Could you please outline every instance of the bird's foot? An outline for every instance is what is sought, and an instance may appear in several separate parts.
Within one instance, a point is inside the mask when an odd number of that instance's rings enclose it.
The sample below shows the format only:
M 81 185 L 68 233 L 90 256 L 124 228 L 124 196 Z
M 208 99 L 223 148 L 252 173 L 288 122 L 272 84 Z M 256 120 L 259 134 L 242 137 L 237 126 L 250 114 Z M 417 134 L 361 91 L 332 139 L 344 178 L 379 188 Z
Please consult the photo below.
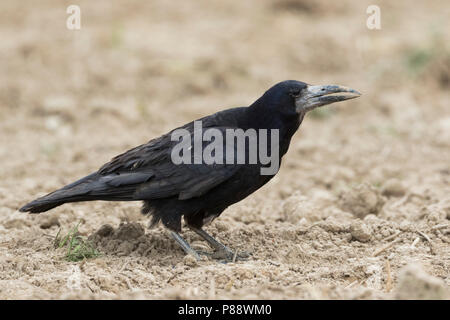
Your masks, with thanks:
M 247 260 L 250 256 L 250 254 L 246 252 L 240 252 L 234 251 L 229 248 L 215 239 L 210 235 L 202 229 L 190 226 L 190 228 L 208 242 L 211 247 L 215 249 L 214 253 L 210 254 L 205 254 L 212 258 L 220 260 L 224 260 L 227 262 L 231 262 Z
M 198 254 L 202 256 L 206 256 L 213 259 L 220 260 L 226 262 L 245 261 L 249 258 L 251 254 L 245 251 L 234 251 L 227 247 L 223 248 L 221 248 L 213 252 L 197 251 Z
M 211 255 L 212 258 L 220 260 L 224 260 L 227 262 L 245 261 L 246 260 L 250 257 L 250 253 L 243 251 L 234 251 L 229 248 L 225 246 L 224 247 L 214 251 Z

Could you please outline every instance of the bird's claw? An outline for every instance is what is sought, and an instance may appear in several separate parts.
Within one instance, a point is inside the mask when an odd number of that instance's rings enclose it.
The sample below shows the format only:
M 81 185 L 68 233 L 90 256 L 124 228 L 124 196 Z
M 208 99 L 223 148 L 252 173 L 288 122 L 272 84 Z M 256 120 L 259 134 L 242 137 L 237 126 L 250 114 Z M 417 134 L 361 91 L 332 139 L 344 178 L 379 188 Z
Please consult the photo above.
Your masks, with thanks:
M 251 254 L 245 251 L 239 251 L 241 252 L 234 251 L 226 247 L 226 248 L 216 250 L 212 253 L 204 251 L 197 251 L 198 255 L 205 256 L 210 257 L 210 258 L 227 262 L 244 261 L 248 260 L 248 259 L 251 255 Z
M 225 260 L 226 262 L 245 261 L 251 256 L 248 252 L 242 251 L 241 252 L 232 250 L 227 247 L 223 247 L 225 248 L 217 250 L 215 252 L 211 254 L 211 257 L 215 259 L 221 260 Z

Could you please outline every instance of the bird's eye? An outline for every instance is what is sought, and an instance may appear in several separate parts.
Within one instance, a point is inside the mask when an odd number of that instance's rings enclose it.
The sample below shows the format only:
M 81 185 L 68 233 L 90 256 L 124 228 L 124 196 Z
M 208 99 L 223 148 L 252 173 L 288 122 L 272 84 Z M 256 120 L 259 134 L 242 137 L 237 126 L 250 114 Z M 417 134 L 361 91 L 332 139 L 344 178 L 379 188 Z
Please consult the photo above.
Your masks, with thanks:
M 301 89 L 292 89 L 290 93 L 290 95 L 294 97 L 298 97 L 299 96 L 301 91 L 299 90 Z

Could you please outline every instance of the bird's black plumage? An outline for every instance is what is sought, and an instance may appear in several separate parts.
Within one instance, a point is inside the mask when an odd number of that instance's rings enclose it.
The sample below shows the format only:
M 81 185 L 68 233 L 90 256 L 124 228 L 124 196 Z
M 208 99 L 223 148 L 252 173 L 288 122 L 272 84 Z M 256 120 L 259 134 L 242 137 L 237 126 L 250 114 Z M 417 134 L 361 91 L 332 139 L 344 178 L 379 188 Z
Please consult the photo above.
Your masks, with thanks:
M 255 164 L 174 164 L 171 158 L 171 150 L 177 142 L 171 140 L 170 132 L 117 156 L 101 167 L 98 171 L 43 197 L 39 198 L 24 206 L 19 210 L 34 213 L 46 211 L 63 203 L 95 200 L 122 201 L 144 200 L 142 213 L 151 214 L 153 223 L 160 221 L 171 230 L 180 231 L 182 216 L 189 225 L 200 229 L 205 222 L 210 221 L 222 213 L 228 206 L 243 199 L 267 183 L 275 175 L 261 175 L 260 170 L 263 165 L 259 162 Z M 228 109 L 200 119 L 203 129 L 215 128 L 222 132 L 228 129 L 279 129 L 279 162 L 287 151 L 292 137 L 301 123 L 308 108 L 302 109 L 302 99 L 310 95 L 307 83 L 291 80 L 279 83 L 268 90 L 250 106 Z M 185 129 L 191 134 L 194 130 L 194 121 L 179 128 Z M 325 98 L 325 93 L 313 96 Z

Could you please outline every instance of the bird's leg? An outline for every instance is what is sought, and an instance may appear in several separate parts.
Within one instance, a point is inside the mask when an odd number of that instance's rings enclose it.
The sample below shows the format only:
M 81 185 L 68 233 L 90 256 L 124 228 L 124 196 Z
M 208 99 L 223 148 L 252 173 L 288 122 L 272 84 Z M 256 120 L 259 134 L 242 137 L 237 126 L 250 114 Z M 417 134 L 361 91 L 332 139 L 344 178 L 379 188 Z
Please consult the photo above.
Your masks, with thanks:
M 238 254 L 223 244 L 218 241 L 201 228 L 198 228 L 191 226 L 188 227 L 200 236 L 206 241 L 215 249 L 215 253 L 211 256 L 218 259 L 225 259 L 229 261 L 232 261 L 236 259 L 241 260 L 248 258 L 250 254 L 243 252 L 245 253 Z
M 173 231 L 171 231 L 172 236 L 178 243 L 187 254 L 191 254 L 193 256 L 198 260 L 200 260 L 200 257 L 198 253 L 193 249 L 191 247 L 179 234 Z

